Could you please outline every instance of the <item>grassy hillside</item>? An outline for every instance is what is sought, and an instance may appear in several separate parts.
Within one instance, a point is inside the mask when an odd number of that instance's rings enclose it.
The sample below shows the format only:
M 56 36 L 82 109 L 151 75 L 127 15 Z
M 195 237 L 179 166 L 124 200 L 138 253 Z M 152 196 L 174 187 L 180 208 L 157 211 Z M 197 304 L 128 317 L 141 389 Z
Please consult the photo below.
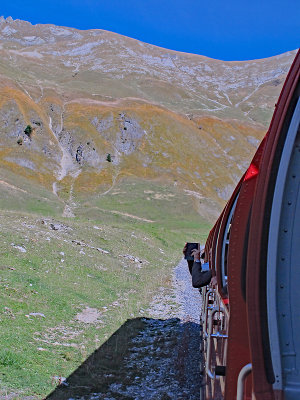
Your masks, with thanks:
M 194 211 L 191 197 L 183 194 L 176 187 L 131 178 L 122 180 L 106 195 L 97 194 L 82 202 L 76 210 L 77 217 L 69 219 L 60 217 L 59 205 L 49 200 L 48 210 L 40 207 L 39 203 L 22 192 L 18 202 L 6 202 L 1 212 L 0 269 L 1 282 L 0 341 L 0 358 L 2 395 L 5 391 L 22 400 L 28 395 L 38 399 L 50 392 L 58 382 L 58 376 L 66 377 L 84 361 L 88 355 L 102 344 L 126 319 L 144 315 L 148 304 L 159 287 L 169 285 L 171 269 L 181 257 L 181 249 L 185 241 L 204 240 L 211 226 Z

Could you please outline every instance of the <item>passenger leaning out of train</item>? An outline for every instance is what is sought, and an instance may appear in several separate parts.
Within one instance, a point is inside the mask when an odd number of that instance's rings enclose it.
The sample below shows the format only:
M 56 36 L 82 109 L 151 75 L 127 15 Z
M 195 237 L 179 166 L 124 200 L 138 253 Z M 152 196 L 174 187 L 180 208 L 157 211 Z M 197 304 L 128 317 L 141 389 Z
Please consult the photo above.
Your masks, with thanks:
M 212 273 L 212 269 L 207 269 L 203 266 L 206 265 L 201 263 L 201 259 L 204 260 L 205 255 L 203 251 L 201 255 L 200 256 L 201 251 L 196 249 L 194 249 L 191 254 L 193 255 L 194 259 L 194 260 L 192 268 L 192 286 L 195 288 L 200 288 L 209 284 L 212 283 L 213 287 L 216 284 L 216 280 Z

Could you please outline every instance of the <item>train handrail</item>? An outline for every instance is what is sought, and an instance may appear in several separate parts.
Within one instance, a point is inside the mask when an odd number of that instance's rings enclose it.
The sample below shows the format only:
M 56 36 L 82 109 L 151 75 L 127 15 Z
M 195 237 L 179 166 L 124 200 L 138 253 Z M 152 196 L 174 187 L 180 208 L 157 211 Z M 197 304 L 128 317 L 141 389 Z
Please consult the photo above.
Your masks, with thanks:
M 208 289 L 205 294 L 204 309 L 204 315 L 203 328 L 203 332 L 206 339 L 208 337 L 207 326 L 208 315 L 210 310 L 213 310 L 214 307 L 212 306 L 208 306 L 208 303 L 211 293 L 214 297 L 215 293 L 214 289 Z
M 212 339 L 227 339 L 229 335 L 224 335 L 219 332 L 215 333 L 212 333 L 213 327 L 213 318 L 216 313 L 221 313 L 225 314 L 224 310 L 219 308 L 218 306 L 211 311 L 209 318 L 208 327 L 208 338 L 207 351 L 206 364 L 205 369 L 206 367 L 206 373 L 209 377 L 209 378 L 214 380 L 217 377 L 214 372 L 211 371 L 211 366 L 212 350 L 211 352 L 212 344 Z
M 207 286 L 202 288 L 202 300 L 201 307 L 202 305 L 200 317 L 202 324 L 203 326 L 204 322 L 204 318 L 205 306 L 204 307 L 206 300 L 206 294 L 208 289 Z
M 244 398 L 244 384 L 247 377 L 252 371 L 252 365 L 253 364 L 249 363 L 242 368 L 238 376 L 237 389 L 237 395 L 236 400 L 243 400 Z

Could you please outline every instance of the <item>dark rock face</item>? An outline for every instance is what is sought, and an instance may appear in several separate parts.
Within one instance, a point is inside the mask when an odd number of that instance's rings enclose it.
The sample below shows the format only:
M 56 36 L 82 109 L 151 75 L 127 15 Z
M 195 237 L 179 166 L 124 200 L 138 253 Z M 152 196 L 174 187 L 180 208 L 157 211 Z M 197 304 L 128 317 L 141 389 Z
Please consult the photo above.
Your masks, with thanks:
M 120 131 L 117 133 L 116 142 L 115 144 L 118 151 L 127 155 L 135 151 L 139 140 L 144 136 L 144 132 L 139 123 L 136 119 L 127 117 L 123 113 L 120 118 Z
M 145 133 L 141 126 L 139 122 L 136 118 L 129 116 L 124 113 L 119 113 L 117 118 L 112 115 L 108 117 L 101 118 L 101 116 L 93 118 L 91 121 L 92 124 L 101 135 L 103 137 L 111 144 L 112 148 L 111 155 L 115 163 L 118 163 L 118 155 L 122 154 L 125 155 L 129 155 L 133 153 L 138 146 L 139 142 Z M 115 127 L 115 132 L 112 136 L 111 131 L 111 127 Z
M 83 156 L 83 147 L 84 146 L 80 145 L 77 147 L 76 154 L 76 162 L 80 164 L 82 164 Z
M 26 124 L 23 117 L 20 113 L 19 109 L 15 101 L 11 100 L 1 107 L 0 112 L 0 118 L 1 134 L 6 137 L 6 140 L 15 139 L 19 137 L 25 136 L 24 133 L 24 128 Z

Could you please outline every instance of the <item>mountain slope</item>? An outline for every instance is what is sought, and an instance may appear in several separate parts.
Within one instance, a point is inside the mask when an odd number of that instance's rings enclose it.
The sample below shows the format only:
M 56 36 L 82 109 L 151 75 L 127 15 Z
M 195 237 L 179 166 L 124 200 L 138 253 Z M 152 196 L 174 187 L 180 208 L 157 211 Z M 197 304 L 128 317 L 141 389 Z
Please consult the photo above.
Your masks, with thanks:
M 291 52 L 267 59 L 242 62 L 225 62 L 196 55 L 182 53 L 164 49 L 116 34 L 100 30 L 79 31 L 75 29 L 58 27 L 51 25 L 32 25 L 28 22 L 7 20 L 0 21 L 1 55 L 2 61 L 1 72 L 18 84 L 33 85 L 32 89 L 28 86 L 28 93 L 32 92 L 33 96 L 41 95 L 39 87 L 50 86 L 68 95 L 81 92 L 90 96 L 98 96 L 106 101 L 126 97 L 137 97 L 168 108 L 176 112 L 191 114 L 237 118 L 250 122 L 258 122 L 266 124 L 273 110 L 273 97 L 278 96 L 278 89 L 282 84 L 295 52 Z
M 66 204 L 65 215 L 72 215 L 72 204 L 85 195 L 100 192 L 102 185 L 107 190 L 118 180 L 133 175 L 140 178 L 172 182 L 185 190 L 195 198 L 195 206 L 204 216 L 213 217 L 225 201 L 250 160 L 272 114 L 274 105 L 294 55 L 294 51 L 268 59 L 243 62 L 225 62 L 163 49 L 109 32 L 99 30 L 81 31 L 49 25 L 32 25 L 28 22 L 1 18 L 0 23 L 0 116 L 1 134 L 0 143 L 2 180 L 6 181 L 7 171 L 41 185 Z M 34 129 L 29 138 L 23 131 L 28 124 Z

